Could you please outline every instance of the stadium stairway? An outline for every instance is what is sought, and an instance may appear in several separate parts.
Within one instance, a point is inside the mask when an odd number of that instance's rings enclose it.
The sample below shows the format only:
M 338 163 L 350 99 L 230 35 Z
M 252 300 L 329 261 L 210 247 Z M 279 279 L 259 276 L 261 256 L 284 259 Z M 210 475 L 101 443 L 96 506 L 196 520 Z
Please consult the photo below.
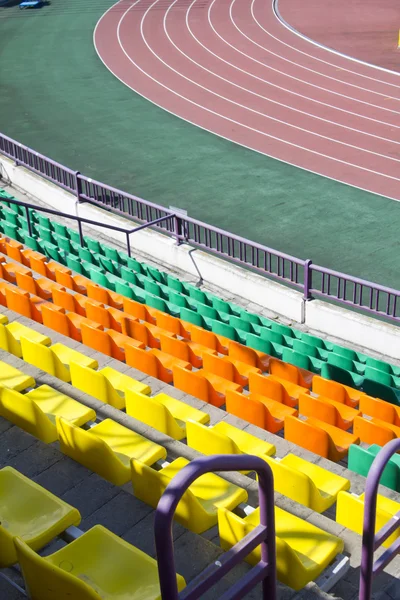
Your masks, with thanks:
M 136 506 L 146 506 L 133 496 L 129 484 L 117 489 L 113 486 L 108 488 L 106 482 L 95 474 L 87 475 L 94 487 L 87 486 L 81 496 L 79 490 L 84 489 L 79 478 L 88 471 L 56 450 L 57 444 L 45 444 L 1 419 L 2 432 L 0 443 L 10 451 L 1 455 L 5 457 L 3 464 L 11 465 L 65 499 L 78 499 L 77 509 L 85 510 L 84 530 L 95 523 L 101 523 L 116 533 L 149 553 L 149 542 L 152 538 L 152 532 L 148 531 L 147 539 L 143 532 L 144 521 L 151 530 L 152 510 L 147 506 L 141 510 L 149 511 L 139 521 L 131 524 L 128 537 L 117 510 L 112 510 L 119 502 L 124 503 L 124 512 L 130 501 L 136 516 Z M 201 412 L 209 414 L 211 426 L 231 425 L 262 440 L 276 447 L 276 456 L 284 460 L 290 454 L 336 473 L 350 480 L 352 493 L 359 495 L 364 491 L 365 479 L 348 471 L 340 465 L 335 465 L 308 452 L 302 450 L 274 435 L 233 417 L 222 410 L 183 394 L 174 388 L 86 347 L 39 324 L 2 308 L 0 313 L 11 321 L 32 328 L 40 334 L 51 338 L 53 343 L 61 343 L 86 355 L 89 360 L 97 361 L 100 368 L 109 367 L 128 374 L 144 386 L 150 386 L 152 395 L 161 391 L 186 403 Z M 25 374 L 34 378 L 37 385 L 47 384 L 94 410 L 101 419 L 108 418 L 133 430 L 166 449 L 169 461 L 181 457 L 190 460 L 199 454 L 195 450 L 136 420 L 110 405 L 98 401 L 68 384 L 39 370 L 7 352 L 0 352 L 0 360 L 19 369 Z M 340 595 L 343 589 L 343 598 L 354 597 L 348 595 L 349 585 L 354 592 L 357 584 L 360 538 L 356 534 L 334 521 L 334 506 L 322 515 L 291 500 L 287 497 L 276 494 L 276 506 L 287 511 L 343 539 L 353 565 L 351 570 L 335 588 L 335 593 Z M 177 541 L 178 571 L 188 580 L 221 552 L 218 546 L 218 531 L 215 526 L 199 536 L 178 525 L 179 534 Z M 248 503 L 253 506 L 257 505 L 256 482 L 247 476 L 236 473 L 227 475 L 226 479 L 246 490 L 249 496 Z M 189 570 L 180 560 L 188 552 L 190 538 L 203 557 L 197 565 L 191 564 Z M 102 496 L 97 492 L 104 487 L 114 490 L 113 500 L 106 498 L 104 506 L 100 505 Z M 87 515 L 88 495 L 97 504 L 93 515 Z M 381 494 L 390 499 L 398 499 L 397 494 L 382 487 Z M 284 587 L 280 587 L 282 599 L 292 597 L 294 593 Z M 65 471 L 75 473 L 71 478 L 66 476 Z M 114 517 L 118 523 L 112 526 Z M 179 538 L 183 545 L 180 551 Z M 397 568 L 394 562 L 390 568 Z M 72 490 L 66 491 L 73 485 Z

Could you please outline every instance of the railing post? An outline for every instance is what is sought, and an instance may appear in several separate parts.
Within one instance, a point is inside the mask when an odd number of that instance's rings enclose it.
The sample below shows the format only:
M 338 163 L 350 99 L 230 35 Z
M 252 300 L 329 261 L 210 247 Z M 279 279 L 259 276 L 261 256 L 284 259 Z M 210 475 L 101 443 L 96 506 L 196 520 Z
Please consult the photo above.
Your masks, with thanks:
M 26 205 L 25 207 L 25 211 L 27 220 L 28 228 L 28 232 L 30 237 L 32 237 L 32 229 L 30 215 L 29 209 Z
M 312 283 L 312 269 L 311 271 L 312 260 L 308 259 L 307 259 L 304 264 L 304 300 L 309 300 L 313 297 L 311 295 Z
M 182 223 L 181 218 L 177 215 L 175 213 L 174 218 L 174 228 L 176 241 L 176 245 L 180 245 L 182 243 L 181 239 L 182 229 Z
M 131 252 L 130 237 L 130 232 L 128 231 L 126 232 L 126 236 L 127 252 L 129 257 L 131 257 Z
M 82 189 L 80 177 L 81 173 L 78 171 L 77 170 L 74 174 L 75 182 L 75 189 L 76 193 L 77 201 L 80 202 L 81 193 Z

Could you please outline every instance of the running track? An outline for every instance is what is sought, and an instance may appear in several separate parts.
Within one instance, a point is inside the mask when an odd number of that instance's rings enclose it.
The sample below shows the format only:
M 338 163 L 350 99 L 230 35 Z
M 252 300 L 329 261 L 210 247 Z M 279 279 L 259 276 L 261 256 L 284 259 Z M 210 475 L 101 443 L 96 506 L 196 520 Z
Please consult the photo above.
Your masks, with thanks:
M 99 56 L 107 68 L 128 87 L 169 112 L 227 139 L 266 155 L 348 184 L 400 201 L 400 76 L 336 55 L 301 38 L 284 26 L 275 14 L 271 0 L 121 0 L 102 16 L 94 31 L 94 43 Z

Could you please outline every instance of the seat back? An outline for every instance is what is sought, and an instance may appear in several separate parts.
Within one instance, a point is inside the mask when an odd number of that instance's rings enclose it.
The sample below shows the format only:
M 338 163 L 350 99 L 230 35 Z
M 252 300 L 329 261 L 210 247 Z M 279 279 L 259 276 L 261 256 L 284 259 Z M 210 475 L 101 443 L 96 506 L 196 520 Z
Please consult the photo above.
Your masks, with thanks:
M 92 300 L 88 300 L 85 304 L 86 317 L 96 322 L 101 324 L 105 328 L 111 328 L 111 322 L 110 315 L 104 305 Z
M 365 394 L 366 395 L 361 396 L 359 407 L 363 415 L 367 415 L 398 426 L 400 425 L 400 408 L 390 403 L 378 398 L 374 398 Z
M 254 373 L 249 373 L 249 389 L 251 393 L 257 393 L 276 401 L 285 404 L 290 405 L 294 404 L 290 400 L 289 394 L 281 383 L 266 376 Z
M 389 374 L 393 374 L 391 365 L 388 363 L 384 361 L 371 357 L 367 357 L 366 362 L 367 367 L 371 367 L 373 368 Z
M 227 357 L 219 357 L 216 355 L 205 353 L 203 356 L 203 365 L 204 369 L 221 377 L 228 380 L 233 382 L 236 380 L 237 370 Z
M 185 437 L 185 427 L 180 427 L 168 409 L 161 402 L 157 401 L 157 396 L 151 397 L 145 395 L 131 390 L 126 390 L 126 411 L 129 415 L 142 422 L 175 439 L 180 440 Z
M 187 438 L 187 442 L 188 446 L 206 455 L 215 454 L 241 454 L 241 452 L 233 440 L 210 427 L 192 421 L 188 421 L 186 426 Z
M 324 363 L 321 369 L 321 377 L 327 379 L 332 380 L 349 387 L 354 387 L 354 381 L 349 370 L 343 368 L 332 364 Z
M 247 346 L 255 350 L 266 354 L 272 356 L 277 355 L 271 342 L 267 340 L 265 340 L 254 334 L 247 334 L 246 339 L 246 346 Z
M 229 346 L 229 357 L 235 360 L 237 360 L 254 367 L 260 368 L 259 365 L 260 362 L 257 353 L 253 349 L 243 345 L 236 342 L 232 342 Z
M 345 387 L 341 384 L 335 381 L 326 379 L 322 377 L 316 375 L 313 379 L 312 384 L 312 391 L 315 393 L 341 403 L 346 404 L 348 400 L 348 395 Z
M 55 310 L 51 304 L 44 304 L 42 307 L 42 312 L 43 324 L 48 327 L 52 329 L 65 336 L 70 337 L 70 332 L 69 321 L 63 309 Z
M 282 379 L 286 380 L 299 386 L 299 372 L 297 366 L 286 363 L 274 358 L 272 358 L 270 362 L 270 374 Z
M 218 350 L 219 345 L 217 336 L 213 333 L 195 325 L 190 328 L 191 338 L 192 341 L 200 344 L 209 348 L 213 350 Z
M 260 402 L 242 394 L 231 390 L 226 390 L 226 410 L 231 414 L 263 429 L 266 429 L 266 423 L 265 406 Z
M 31 400 L 29 396 L 4 387 L 0 387 L 0 416 L 6 419 L 45 443 L 51 443 L 57 439 L 55 427 L 37 405 Z
M 159 374 L 159 367 L 157 358 L 151 352 L 143 350 L 127 344 L 125 347 L 125 356 L 126 364 L 136 369 L 154 377 L 158 378 Z
M 100 600 L 100 596 L 80 578 L 74 576 L 67 571 L 47 561 L 33 550 L 19 538 L 15 538 L 14 542 L 18 558 L 24 578 L 27 591 L 30 597 L 34 599 L 47 600 L 52 600 L 56 597 L 59 600 L 67 600 L 72 597 L 75 600 Z
M 272 470 L 274 478 L 274 487 L 276 491 L 307 507 L 315 509 L 313 505 L 313 498 L 316 491 L 315 485 L 309 477 L 303 473 L 284 464 L 270 457 L 264 456 L 264 460 L 268 463 Z
M 227 338 L 234 341 L 240 341 L 238 333 L 234 326 L 215 320 L 213 320 L 211 326 L 212 332 L 216 334 Z
M 33 318 L 29 293 L 22 291 L 17 288 L 13 286 L 7 286 L 5 289 L 6 300 L 8 308 L 20 314 L 21 315 L 31 319 Z
M 370 366 L 366 366 L 365 371 L 365 377 L 369 379 L 390 387 L 396 387 L 391 374 L 382 371 Z
M 109 398 L 106 378 L 99 372 L 84 366 L 72 360 L 70 363 L 71 384 L 75 387 L 84 392 L 105 403 L 109 403 Z
M 310 370 L 312 369 L 312 365 L 308 356 L 300 353 L 289 348 L 283 348 L 282 353 L 282 360 L 293 365 L 303 369 Z
M 325 431 L 308 421 L 304 421 L 291 416 L 285 417 L 284 432 L 284 436 L 286 440 L 292 442 L 325 458 L 329 457 L 330 444 L 328 435 Z
M 357 473 L 365 477 L 367 477 L 372 464 L 376 456 L 375 452 L 370 451 L 370 448 L 364 448 L 357 445 L 351 445 L 348 454 L 348 469 Z M 384 470 L 380 480 L 380 483 L 393 490 L 397 491 L 399 490 L 400 476 L 400 471 L 398 465 L 391 460 L 389 460 Z M 379 451 L 381 449 L 379 445 L 378 447 Z
M 362 442 L 369 444 L 376 444 L 383 446 L 391 440 L 396 438 L 395 434 L 389 427 L 385 427 L 383 422 L 375 423 L 373 418 L 371 421 L 357 416 L 354 420 L 354 424 L 353 429 L 355 434 L 359 437 Z
M 309 344 L 304 341 L 297 339 L 293 339 L 292 345 L 293 349 L 296 353 L 300 353 L 304 355 L 307 355 L 308 357 L 319 358 L 317 347 Z
M 198 398 L 206 402 L 210 402 L 211 398 L 209 382 L 203 377 L 199 376 L 198 374 L 183 368 L 177 365 L 173 365 L 173 376 L 174 386 L 181 390 Z
M 26 272 L 22 272 L 20 269 L 16 269 L 16 283 L 18 287 L 22 290 L 26 291 L 33 294 L 37 294 L 36 280 L 32 276 L 30 271 Z
M 309 417 L 314 417 L 332 425 L 337 425 L 337 409 L 332 405 L 317 398 L 313 397 L 308 394 L 302 394 L 299 398 L 299 414 Z
M 162 351 L 175 357 L 190 363 L 190 355 L 189 348 L 186 343 L 182 341 L 167 335 L 160 333 L 159 337 Z
M 400 394 L 397 394 L 395 390 L 391 387 L 384 384 L 371 379 L 365 377 L 363 384 L 363 390 L 367 395 L 381 399 L 393 404 L 400 407 Z
M 53 376 L 58 377 L 55 361 L 55 357 L 50 348 L 29 339 L 21 335 L 20 341 L 23 360 L 31 364 L 36 367 L 41 369 Z
M 101 329 L 97 329 L 86 323 L 81 323 L 81 327 L 82 343 L 92 348 L 109 356 L 113 356 L 111 338 L 107 334 L 107 332 Z

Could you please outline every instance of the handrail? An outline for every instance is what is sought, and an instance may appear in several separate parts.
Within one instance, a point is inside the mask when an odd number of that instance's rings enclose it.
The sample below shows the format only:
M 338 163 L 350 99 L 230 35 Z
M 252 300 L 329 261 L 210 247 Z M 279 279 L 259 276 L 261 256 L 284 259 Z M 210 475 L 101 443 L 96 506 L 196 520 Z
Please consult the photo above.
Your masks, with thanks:
M 71 170 L 5 135 L 0 134 L 0 152 L 22 166 L 44 177 L 53 183 L 74 194 L 79 202 L 88 202 L 125 217 L 130 217 L 148 226 L 153 226 L 175 239 L 178 244 L 185 242 L 221 257 L 302 291 L 305 300 L 311 300 L 315 297 L 333 301 L 378 317 L 383 317 L 395 323 L 400 323 L 400 291 L 313 264 L 312 259 L 303 260 L 183 215 L 83 175 L 79 172 Z M 95 223 L 98 227 L 106 224 Z
M 374 459 L 367 478 L 364 501 L 364 513 L 362 547 L 362 555 L 360 575 L 359 600 L 370 600 L 372 591 L 372 578 L 385 568 L 397 554 L 400 554 L 400 538 L 397 538 L 385 552 L 374 562 L 374 552 L 390 535 L 400 527 L 400 512 L 393 516 L 389 521 L 379 532 L 375 533 L 376 512 L 378 487 L 383 471 L 392 455 L 400 450 L 400 439 L 396 439 L 391 441 L 383 447 Z
M 171 481 L 164 492 L 157 506 L 154 525 L 155 539 L 161 594 L 163 600 L 195 600 L 204 594 L 255 548 L 261 544 L 261 559 L 257 566 L 253 567 L 244 577 L 233 585 L 223 596 L 224 600 L 239 600 L 256 585 L 262 581 L 262 600 L 276 600 L 276 559 L 275 536 L 274 497 L 273 475 L 270 466 L 260 458 L 252 455 L 216 455 L 202 457 L 194 460 L 184 467 Z M 190 583 L 182 592 L 178 593 L 172 534 L 172 521 L 177 506 L 183 494 L 196 479 L 205 473 L 219 471 L 235 471 L 249 470 L 258 472 L 260 517 L 260 525 L 228 551 L 221 555 L 215 563 L 207 568 Z

